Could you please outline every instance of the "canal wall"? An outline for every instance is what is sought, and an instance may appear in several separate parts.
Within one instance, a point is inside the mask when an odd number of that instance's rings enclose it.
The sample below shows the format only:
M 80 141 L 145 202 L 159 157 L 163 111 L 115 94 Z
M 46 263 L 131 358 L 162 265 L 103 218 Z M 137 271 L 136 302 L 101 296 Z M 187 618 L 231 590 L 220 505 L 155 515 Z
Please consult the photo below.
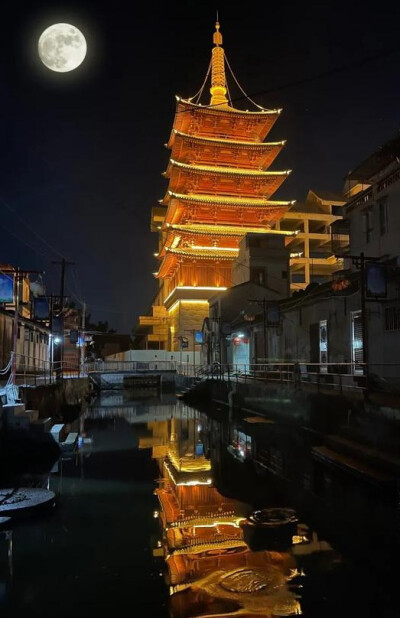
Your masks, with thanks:
M 20 387 L 20 396 L 27 410 L 39 410 L 39 418 L 44 418 L 51 417 L 55 419 L 62 419 L 67 420 L 73 417 L 80 411 L 83 401 L 90 391 L 90 384 L 88 378 L 66 378 L 61 381 L 48 385 L 40 385 L 35 387 L 27 386 Z
M 346 433 L 348 438 L 360 440 L 389 452 L 397 453 L 400 434 L 400 410 L 395 399 L 387 399 L 384 394 L 367 392 L 361 389 L 354 391 L 322 390 L 315 392 L 289 384 L 250 383 L 209 380 L 203 389 L 201 401 L 213 400 L 217 404 L 224 404 L 232 410 L 240 410 L 246 413 L 257 414 L 276 420 L 283 420 L 307 427 L 321 434 Z

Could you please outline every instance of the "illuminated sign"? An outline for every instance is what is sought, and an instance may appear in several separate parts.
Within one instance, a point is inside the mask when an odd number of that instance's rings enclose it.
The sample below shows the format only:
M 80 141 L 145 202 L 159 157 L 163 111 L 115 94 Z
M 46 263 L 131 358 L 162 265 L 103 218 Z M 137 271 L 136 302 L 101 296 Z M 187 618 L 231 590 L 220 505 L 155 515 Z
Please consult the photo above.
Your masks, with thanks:
M 36 320 L 49 320 L 50 316 L 50 308 L 48 299 L 45 297 L 36 297 L 33 302 L 33 318 Z
M 0 274 L 0 303 L 12 303 L 14 296 L 14 276 L 7 274 Z
M 198 344 L 202 344 L 203 342 L 203 335 L 202 331 L 195 331 L 195 343 Z
M 367 262 L 365 266 L 365 283 L 366 289 L 365 293 L 367 298 L 386 298 L 387 294 L 387 279 L 385 266 L 381 264 L 371 262 Z
M 275 304 L 271 305 L 268 305 L 267 308 L 266 312 L 267 322 L 269 326 L 279 326 L 280 322 L 280 309 L 279 305 Z

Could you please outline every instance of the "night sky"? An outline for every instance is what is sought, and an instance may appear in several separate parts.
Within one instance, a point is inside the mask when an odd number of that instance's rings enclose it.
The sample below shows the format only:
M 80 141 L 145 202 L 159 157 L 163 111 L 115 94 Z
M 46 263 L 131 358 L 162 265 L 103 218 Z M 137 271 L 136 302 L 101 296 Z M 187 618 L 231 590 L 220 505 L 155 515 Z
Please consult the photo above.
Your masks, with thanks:
M 165 170 L 169 152 L 164 147 L 172 126 L 176 94 L 192 96 L 201 86 L 210 58 L 216 11 L 218 7 L 226 54 L 243 88 L 250 94 L 266 91 L 255 98 L 263 106 L 285 108 L 268 139 L 288 139 L 286 148 L 271 169 L 293 169 L 293 174 L 274 197 L 303 200 L 309 188 L 341 191 L 345 174 L 385 141 L 398 133 L 400 114 L 400 72 L 399 15 L 389 11 L 388 3 L 341 4 L 265 2 L 218 3 L 200 2 L 128 3 L 98 0 L 93 2 L 72 2 L 3 3 L 0 66 L 0 213 L 1 260 L 28 269 L 44 270 L 48 292 L 59 292 L 58 270 L 51 262 L 64 256 L 77 264 L 67 270 L 67 291 L 76 299 L 86 299 L 94 319 L 106 319 L 121 332 L 130 332 L 140 314 L 148 310 L 157 285 L 151 274 L 158 267 L 153 254 L 157 246 L 156 235 L 150 233 L 150 210 L 165 193 L 166 182 L 160 174 Z M 55 73 L 43 67 L 37 55 L 37 40 L 43 30 L 55 22 L 70 22 L 82 30 L 88 42 L 88 54 L 82 66 L 70 73 Z M 238 101 L 236 106 L 251 109 L 247 101 Z M 233 98 L 241 93 L 231 87 Z

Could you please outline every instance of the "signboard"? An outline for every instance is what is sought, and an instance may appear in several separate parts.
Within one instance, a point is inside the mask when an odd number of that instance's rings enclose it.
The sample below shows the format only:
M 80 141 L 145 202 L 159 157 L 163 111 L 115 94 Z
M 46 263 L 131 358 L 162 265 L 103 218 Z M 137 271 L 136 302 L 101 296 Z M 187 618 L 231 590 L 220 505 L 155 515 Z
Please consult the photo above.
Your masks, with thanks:
M 61 316 L 53 316 L 52 321 L 52 332 L 58 334 L 62 333 L 63 335 L 63 320 Z
M 183 337 L 181 337 L 180 340 L 180 345 L 181 349 L 187 349 L 188 347 L 189 342 L 187 338 Z
M 50 320 L 50 307 L 49 303 L 48 298 L 44 297 L 38 297 L 33 299 L 33 319 L 38 320 Z
M 231 324 L 227 322 L 223 322 L 221 327 L 221 331 L 223 335 L 230 335 L 232 331 Z
M 153 313 L 153 316 L 156 317 L 160 318 L 161 317 L 167 317 L 167 309 L 163 306 L 159 306 L 153 305 L 152 309 Z
M 195 343 L 198 344 L 202 344 L 203 342 L 203 335 L 202 331 L 195 331 Z
M 78 342 L 78 337 L 79 335 L 78 330 L 70 330 L 70 343 L 75 344 L 79 343 Z
M 143 326 L 153 326 L 160 325 L 161 323 L 161 319 L 160 317 L 152 316 L 140 316 L 140 325 Z
M 367 298 L 387 298 L 387 279 L 385 266 L 379 263 L 367 262 L 365 265 L 365 293 Z
M 248 338 L 241 333 L 235 334 L 234 332 L 233 337 L 233 363 L 240 365 L 248 365 L 250 361 L 250 343 Z
M 280 308 L 278 304 L 274 305 L 268 305 L 266 310 L 266 314 L 267 322 L 268 326 L 279 326 L 280 324 Z
M 12 303 L 14 298 L 14 276 L 7 274 L 0 274 L 0 303 Z

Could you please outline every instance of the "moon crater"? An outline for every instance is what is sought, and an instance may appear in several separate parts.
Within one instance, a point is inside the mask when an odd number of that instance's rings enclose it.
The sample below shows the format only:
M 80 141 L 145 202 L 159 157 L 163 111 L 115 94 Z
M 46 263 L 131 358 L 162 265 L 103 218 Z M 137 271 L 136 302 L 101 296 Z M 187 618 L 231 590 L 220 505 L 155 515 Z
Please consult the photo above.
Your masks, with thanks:
M 38 50 L 39 56 L 44 65 L 51 70 L 58 72 L 67 72 L 76 69 L 83 61 L 86 55 L 87 47 L 85 37 L 79 29 L 72 25 L 63 23 L 59 23 L 51 26 L 44 31 L 40 37 L 38 43 Z

